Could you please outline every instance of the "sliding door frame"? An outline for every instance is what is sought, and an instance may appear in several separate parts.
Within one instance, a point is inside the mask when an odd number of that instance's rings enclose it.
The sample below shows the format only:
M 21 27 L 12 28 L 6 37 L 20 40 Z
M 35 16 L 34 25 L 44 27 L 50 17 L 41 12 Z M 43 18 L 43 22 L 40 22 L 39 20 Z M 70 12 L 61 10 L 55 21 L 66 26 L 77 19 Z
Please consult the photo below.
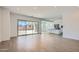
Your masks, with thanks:
M 37 22 L 39 25 L 39 22 L 37 21 L 33 21 L 25 20 L 17 19 L 17 36 L 22 36 L 29 35 L 38 34 L 39 33 L 37 29 L 37 33 L 27 34 L 22 35 L 18 35 L 18 22 L 21 21 L 33 22 Z M 39 30 L 39 26 L 38 24 L 38 28 Z

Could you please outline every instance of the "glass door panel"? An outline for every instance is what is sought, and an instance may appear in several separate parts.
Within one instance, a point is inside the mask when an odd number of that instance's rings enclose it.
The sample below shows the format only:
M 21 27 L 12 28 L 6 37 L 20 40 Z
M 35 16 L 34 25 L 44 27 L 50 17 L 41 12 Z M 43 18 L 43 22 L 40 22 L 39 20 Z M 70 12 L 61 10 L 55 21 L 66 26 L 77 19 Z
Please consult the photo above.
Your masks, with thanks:
M 38 33 L 38 22 L 25 21 L 22 20 L 18 21 L 17 29 L 18 27 L 17 31 L 18 29 L 18 35 L 21 35 L 32 34 Z
M 26 28 L 27 33 L 25 34 L 32 34 L 33 27 L 32 22 L 25 21 L 27 22 L 27 30 Z
M 18 31 L 18 35 L 25 35 L 26 33 L 26 29 L 27 23 L 24 21 L 18 21 L 18 26 L 17 24 Z

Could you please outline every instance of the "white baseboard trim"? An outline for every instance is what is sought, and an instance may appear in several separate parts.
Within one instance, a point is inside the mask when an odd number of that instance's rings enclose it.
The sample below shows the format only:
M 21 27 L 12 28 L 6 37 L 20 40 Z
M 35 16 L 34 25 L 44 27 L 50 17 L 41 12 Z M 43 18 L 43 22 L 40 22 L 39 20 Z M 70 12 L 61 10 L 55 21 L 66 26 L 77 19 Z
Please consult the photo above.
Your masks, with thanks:
M 10 40 L 10 38 L 6 40 L 0 40 L 0 42 Z
M 79 35 L 67 34 L 63 34 L 63 38 L 68 38 L 76 40 L 79 40 Z

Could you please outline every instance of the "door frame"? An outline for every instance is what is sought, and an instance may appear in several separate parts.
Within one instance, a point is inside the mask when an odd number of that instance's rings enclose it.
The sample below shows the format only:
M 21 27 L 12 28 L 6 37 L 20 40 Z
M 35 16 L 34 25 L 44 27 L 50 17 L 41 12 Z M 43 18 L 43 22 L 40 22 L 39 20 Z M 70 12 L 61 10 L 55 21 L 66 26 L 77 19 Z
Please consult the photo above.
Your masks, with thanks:
M 22 36 L 29 35 L 38 34 L 40 32 L 30 34 L 18 35 L 18 21 L 22 21 L 33 22 L 37 22 L 39 24 L 39 22 L 37 21 L 25 20 L 17 19 L 17 36 Z M 39 27 L 39 25 L 37 26 Z M 40 28 L 38 28 L 38 29 L 39 29 Z

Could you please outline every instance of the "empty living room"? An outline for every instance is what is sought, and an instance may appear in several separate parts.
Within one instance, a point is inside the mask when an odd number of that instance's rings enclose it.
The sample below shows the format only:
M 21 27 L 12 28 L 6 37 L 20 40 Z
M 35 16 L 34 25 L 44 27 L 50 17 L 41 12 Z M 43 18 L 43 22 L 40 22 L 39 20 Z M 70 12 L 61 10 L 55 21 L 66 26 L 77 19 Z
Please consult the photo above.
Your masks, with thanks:
M 0 52 L 79 52 L 79 7 L 75 6 L 0 6 Z

